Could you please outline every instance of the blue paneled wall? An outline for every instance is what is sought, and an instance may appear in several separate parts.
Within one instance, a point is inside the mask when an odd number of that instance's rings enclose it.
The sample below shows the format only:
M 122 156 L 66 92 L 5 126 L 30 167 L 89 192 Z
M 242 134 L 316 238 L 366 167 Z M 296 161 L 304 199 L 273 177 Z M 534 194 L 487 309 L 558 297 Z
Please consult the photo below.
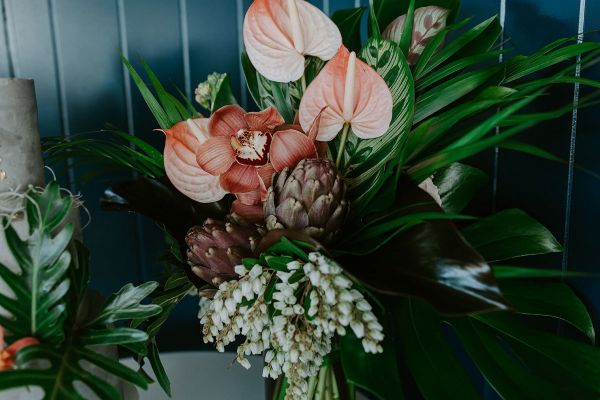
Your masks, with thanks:
M 74 133 L 103 128 L 107 122 L 132 132 L 162 147 L 162 136 L 152 131 L 155 124 L 143 101 L 132 85 L 118 57 L 118 50 L 135 60 L 142 55 L 163 82 L 180 88 L 190 96 L 195 85 L 213 71 L 230 73 L 238 100 L 245 106 L 249 101 L 238 62 L 242 43 L 240 29 L 245 9 L 252 1 L 246 0 L 0 0 L 0 76 L 32 77 L 36 82 L 42 136 Z M 589 271 L 597 270 L 599 262 L 596 227 L 600 219 L 600 186 L 598 181 L 574 168 L 575 163 L 600 172 L 598 118 L 599 107 L 577 111 L 557 121 L 543 125 L 526 138 L 568 160 L 566 166 L 504 151 L 491 152 L 479 161 L 494 178 L 489 190 L 490 208 L 521 207 L 551 228 L 567 250 L 564 255 L 533 260 L 540 266 Z M 136 282 L 160 276 L 159 256 L 163 248 L 161 234 L 151 223 L 135 216 L 100 212 L 97 199 L 109 182 L 126 176 L 114 176 L 107 180 L 79 185 L 85 170 L 76 167 L 59 175 L 63 184 L 83 194 L 92 219 L 84 233 L 86 242 L 92 251 L 93 286 L 108 294 L 130 280 Z M 600 28 L 600 1 L 594 0 L 463 0 L 462 16 L 475 16 L 478 21 L 498 13 L 505 27 L 506 44 L 525 54 L 558 37 L 575 35 Z M 177 310 L 162 338 L 163 348 L 192 348 L 200 345 L 194 301 L 190 300 Z M 313 4 L 330 13 L 338 9 L 368 4 L 368 0 L 312 0 Z M 578 89 L 570 85 L 555 89 L 551 105 L 578 103 Z M 600 308 L 600 292 L 596 282 L 575 282 L 594 308 Z M 586 77 L 600 79 L 600 67 L 581 72 Z M 585 38 L 600 40 L 599 33 L 589 33 Z

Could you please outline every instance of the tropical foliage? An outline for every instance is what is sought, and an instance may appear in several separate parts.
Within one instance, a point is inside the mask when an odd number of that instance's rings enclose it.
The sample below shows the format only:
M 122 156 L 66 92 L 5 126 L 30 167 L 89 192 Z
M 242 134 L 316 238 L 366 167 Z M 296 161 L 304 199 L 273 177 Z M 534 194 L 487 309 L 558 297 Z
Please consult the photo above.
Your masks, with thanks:
M 324 252 L 337 260 L 356 287 L 375 307 L 385 333 L 383 354 L 368 354 L 354 331 L 340 336 L 328 361 L 341 365 L 349 399 L 357 388 L 385 400 L 422 396 L 427 399 L 482 398 L 475 375 L 481 375 L 501 398 L 597 398 L 600 394 L 600 362 L 592 320 L 585 306 L 569 286 L 559 271 L 518 266 L 521 257 L 561 252 L 561 246 L 549 230 L 520 209 L 503 210 L 482 218 L 464 214 L 474 197 L 489 182 L 486 173 L 468 164 L 472 156 L 497 146 L 556 161 L 561 160 L 539 147 L 514 139 L 517 134 L 572 111 L 571 103 L 552 111 L 532 112 L 532 106 L 557 85 L 577 83 L 598 90 L 600 83 L 575 76 L 574 59 L 580 56 L 582 69 L 598 60 L 600 44 L 560 38 L 529 56 L 512 56 L 499 45 L 501 29 L 497 16 L 473 25 L 469 19 L 457 22 L 458 0 L 374 0 L 369 7 L 337 11 L 332 17 L 345 47 L 356 54 L 329 56 L 345 70 L 355 63 L 371 68 L 385 82 L 391 96 L 391 114 L 387 131 L 363 141 L 364 126 L 348 126 L 357 113 L 344 120 L 341 135 L 333 135 L 318 151 L 336 163 L 345 182 L 351 211 L 339 239 L 326 247 L 289 230 L 268 236 L 256 250 L 256 258 L 244 260 L 251 271 L 254 265 L 285 273 L 290 262 L 310 251 Z M 231 195 L 216 203 L 202 204 L 185 197 L 165 179 L 162 154 L 134 136 L 113 131 L 98 140 L 85 135 L 66 141 L 46 141 L 48 158 L 56 162 L 68 157 L 93 157 L 105 163 L 138 172 L 142 177 L 130 182 L 116 184 L 104 194 L 103 204 L 106 209 L 136 211 L 159 222 L 171 235 L 173 273 L 152 301 L 163 309 L 145 325 L 147 350 L 138 354 L 147 355 L 165 391 L 169 386 L 152 340 L 169 313 L 194 284 L 198 289 L 214 282 L 202 282 L 186 262 L 186 231 L 207 218 L 223 219 L 235 197 Z M 305 69 L 301 79 L 284 82 L 270 80 L 260 73 L 259 51 L 241 56 L 249 92 L 260 109 L 274 108 L 286 125 L 294 123 L 299 112 L 300 127 L 310 134 L 302 115 L 305 95 L 317 104 L 327 96 L 320 85 L 329 70 L 314 48 L 305 42 L 301 54 Z M 124 61 L 160 128 L 166 130 L 198 114 L 193 105 L 168 93 L 147 65 L 142 64 L 151 82 L 148 86 L 128 61 Z M 236 103 L 226 75 L 213 86 L 205 102 L 210 113 Z M 413 35 L 422 31 L 424 7 L 431 7 L 447 21 L 415 46 Z M 339 109 L 306 118 L 333 122 L 347 111 Z M 288 179 L 287 171 L 275 176 L 271 194 L 287 187 L 276 179 Z M 369 38 L 361 37 L 361 20 L 367 11 Z M 284 398 L 289 382 L 281 381 L 274 398 Z M 591 105 L 598 92 L 581 99 L 580 106 Z M 402 14 L 393 34 L 383 30 Z M 422 184 L 430 179 L 437 192 L 422 190 Z M 464 358 L 468 357 L 480 372 L 473 374 Z M 571 334 L 567 337 L 556 334 L 557 326 Z M 295 200 L 291 189 L 282 197 Z M 36 333 L 23 329 L 23 336 Z
M 149 337 L 144 331 L 127 327 L 120 322 L 135 319 L 146 319 L 162 312 L 159 305 L 141 303 L 158 285 L 152 281 L 136 287 L 128 284 L 101 304 L 92 305 L 95 296 L 89 290 L 88 252 L 81 243 L 73 239 L 73 224 L 67 220 L 73 204 L 72 196 L 63 196 L 56 182 L 52 182 L 42 191 L 31 189 L 26 195 L 26 218 L 29 228 L 24 240 L 6 220 L 4 234 L 11 255 L 17 263 L 18 271 L 0 264 L 0 277 L 14 295 L 0 294 L 0 305 L 9 313 L 0 317 L 0 325 L 8 331 L 7 342 L 14 342 L 23 337 L 37 338 L 37 344 L 26 346 L 17 352 L 15 358 L 16 369 L 1 371 L 0 376 L 0 390 L 19 388 L 42 388 L 45 399 L 70 399 L 89 398 L 92 392 L 101 399 L 121 399 L 118 382 L 124 382 L 143 388 L 147 388 L 147 381 L 139 374 L 108 355 L 109 346 L 122 346 L 132 350 L 142 356 L 146 354 L 143 344 Z

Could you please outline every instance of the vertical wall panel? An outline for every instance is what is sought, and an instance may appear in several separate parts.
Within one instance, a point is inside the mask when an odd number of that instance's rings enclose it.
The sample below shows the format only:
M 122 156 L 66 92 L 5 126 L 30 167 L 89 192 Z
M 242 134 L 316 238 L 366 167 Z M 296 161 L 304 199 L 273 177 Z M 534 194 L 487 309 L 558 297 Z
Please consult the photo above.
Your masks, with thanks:
M 178 0 L 126 0 L 120 3 L 124 4 L 125 30 L 122 34 L 127 43 L 129 59 L 148 83 L 139 61 L 141 57 L 145 60 L 166 88 L 173 93 L 177 93 L 176 88 L 185 93 L 184 61 L 182 45 L 180 4 Z M 142 268 L 143 279 L 160 279 L 162 268 L 158 259 L 164 252 L 164 245 L 163 234 L 153 222 L 142 218 L 139 242 L 140 259 L 143 263 Z M 158 125 L 136 87 L 132 84 L 132 106 L 134 131 L 136 135 L 151 143 L 160 150 L 164 149 L 164 137 L 162 133 L 153 131 Z
M 0 0 L 0 77 L 8 77 L 12 75 L 11 67 L 9 61 L 9 51 L 7 30 L 6 18 L 5 13 L 4 0 Z
M 48 5 L 48 0 L 30 0 L 25 2 L 17 0 L 3 0 L 6 8 L 7 24 L 7 30 L 10 36 L 10 43 L 15 76 L 21 78 L 34 78 L 38 108 L 38 117 L 41 137 L 58 136 L 63 134 L 63 125 L 61 119 L 61 100 L 57 83 L 57 73 L 52 35 L 51 20 Z M 65 187 L 69 187 L 69 179 L 65 164 L 54 166 L 58 181 Z
M 337 10 L 343 9 L 352 8 L 356 6 L 355 0 L 329 0 L 329 13 L 330 15 L 334 13 Z
M 568 264 L 569 270 L 597 273 L 600 262 L 600 257 L 598 251 L 598 224 L 600 220 L 600 184 L 598 179 L 580 170 L 574 169 L 573 199 L 571 217 Z M 599 125 L 600 106 L 579 109 L 578 114 L 576 152 L 575 163 L 595 172 L 600 173 L 600 161 L 597 154 L 600 149 L 600 134 Z M 587 0 L 587 4 L 584 32 L 586 41 L 600 41 L 600 2 Z M 587 300 L 587 304 L 593 308 L 593 315 L 599 316 L 600 310 L 600 292 L 598 288 L 598 282 L 594 279 L 581 279 L 576 282 L 578 287 L 583 293 Z M 584 78 L 600 80 L 600 66 L 596 66 L 581 72 Z M 581 99 L 592 91 L 582 86 L 580 94 Z M 597 317 L 595 323 L 600 323 Z
M 477 205 L 476 210 L 472 210 L 475 213 L 487 214 L 493 211 L 494 179 L 494 173 L 496 166 L 495 152 L 493 148 L 485 151 L 470 159 L 468 163 L 477 167 L 486 172 L 490 179 L 489 183 L 486 189 L 478 193 L 478 198 L 472 203 Z M 486 1 L 482 2 L 478 0 L 463 0 L 461 3 L 461 11 L 459 16 L 459 20 L 469 17 L 473 18 L 468 26 L 472 27 L 493 16 L 500 14 L 501 6 L 503 0 Z
M 213 0 L 193 0 L 188 2 L 188 17 L 191 71 L 191 79 L 193 87 L 206 79 L 207 75 L 213 72 L 228 73 L 237 99 L 241 101 L 242 88 L 240 70 L 240 52 L 238 48 L 239 42 L 238 15 L 239 11 L 235 1 L 224 2 L 215 8 Z
M 323 6 L 324 0 L 310 0 L 310 3 L 321 9 L 323 9 Z
M 176 94 L 175 87 L 185 92 L 184 41 L 181 24 L 184 10 L 180 9 L 182 3 L 178 0 L 124 0 L 125 31 L 121 34 L 127 43 L 130 61 L 140 70 L 139 59 L 141 56 L 149 65 L 167 89 Z M 191 298 L 178 306 L 163 327 L 158 339 L 161 350 L 189 349 L 201 347 L 201 328 L 196 317 L 197 300 Z M 144 279 L 161 280 L 162 266 L 158 260 L 165 251 L 163 235 L 159 227 L 147 219 L 142 219 L 141 224 L 142 229 L 139 246 Z M 205 10 L 199 11 L 196 6 L 197 0 L 187 0 L 184 6 L 187 10 L 187 21 L 191 78 L 191 84 L 195 84 L 196 78 L 193 71 L 199 65 L 210 65 L 209 59 L 193 59 L 194 54 L 201 55 L 193 49 L 197 34 L 207 39 L 213 37 L 209 30 L 199 31 L 204 22 L 199 20 L 203 14 L 212 10 L 217 12 L 225 5 L 233 2 L 220 2 L 218 6 L 213 2 L 211 7 L 205 2 Z M 164 135 L 153 131 L 158 125 L 135 86 L 132 86 L 133 118 L 136 135 L 149 141 L 162 150 L 164 146 Z M 230 15 L 235 20 L 235 11 Z M 235 25 L 230 28 L 235 32 Z
M 27 1 L 11 0 L 4 0 L 10 13 L 11 20 L 9 22 L 12 27 L 14 35 L 13 44 L 14 44 L 13 55 L 15 59 L 15 76 L 22 78 L 33 78 L 35 82 L 41 135 L 46 136 L 62 135 L 62 130 L 60 118 L 59 98 L 54 61 L 54 57 L 51 33 L 50 19 L 47 0 L 31 0 Z
M 68 125 L 72 133 L 101 129 L 108 123 L 123 127 L 126 121 L 120 61 L 115 53 L 119 43 L 119 35 L 116 2 L 99 2 L 92 0 L 57 0 L 52 3 L 55 18 L 55 22 L 59 76 L 64 77 L 62 90 L 65 100 L 63 116 L 67 116 L 68 120 L 62 125 Z M 139 281 L 135 243 L 135 216 L 124 214 L 100 212 L 98 199 L 109 182 L 105 180 L 79 186 L 92 216 L 92 223 L 84 232 L 84 238 L 92 253 L 92 286 L 102 288 L 105 293 L 116 290 L 126 281 Z M 80 177 L 86 172 L 86 168 L 77 168 L 75 177 Z M 112 175 L 111 180 L 121 178 Z
M 514 152 L 501 151 L 497 200 L 498 208 L 520 207 L 542 222 L 561 240 L 564 234 L 564 213 L 566 202 L 567 170 L 563 165 L 546 161 Z M 507 5 L 507 13 L 505 31 L 510 41 L 508 46 L 514 48 L 513 54 L 530 54 L 545 44 L 560 37 L 573 36 L 577 33 L 579 9 L 579 0 L 554 1 L 518 0 L 508 0 Z M 539 125 L 532 130 L 520 136 L 521 140 L 539 145 L 564 159 L 568 160 L 571 128 L 571 116 L 567 115 L 563 118 Z M 525 111 L 531 112 L 555 109 L 573 103 L 573 85 L 563 85 L 551 88 L 552 96 L 542 97 L 535 106 Z M 561 267 L 561 255 L 554 255 L 530 260 L 540 266 Z
M 125 6 L 126 35 L 129 53 L 129 58 L 139 71 L 141 75 L 145 77 L 139 63 L 140 57 L 144 59 L 168 90 L 178 88 L 184 92 L 185 87 L 181 35 L 178 0 L 127 0 L 123 2 Z M 136 134 L 161 148 L 165 142 L 161 133 L 151 131 L 157 128 L 157 124 L 137 89 L 133 86 L 133 107 Z M 114 58 L 118 61 L 118 55 L 115 50 Z

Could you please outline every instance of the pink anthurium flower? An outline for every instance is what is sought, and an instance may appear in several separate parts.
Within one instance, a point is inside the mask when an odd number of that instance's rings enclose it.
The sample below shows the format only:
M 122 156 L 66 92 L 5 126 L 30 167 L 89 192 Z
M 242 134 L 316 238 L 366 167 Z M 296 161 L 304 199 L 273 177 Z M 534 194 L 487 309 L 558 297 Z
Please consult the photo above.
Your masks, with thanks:
M 19 351 L 25 347 L 37 344 L 39 344 L 39 342 L 36 338 L 30 337 L 23 338 L 16 341 L 10 345 L 6 347 L 4 340 L 4 330 L 2 326 L 0 326 L 0 371 L 5 370 L 12 368 L 15 364 L 14 357 Z
M 303 0 L 255 0 L 249 8 L 245 18 L 243 30 L 244 41 L 248 57 L 258 72 L 270 80 L 280 82 L 288 82 L 300 80 L 304 73 L 306 55 L 318 57 L 324 60 L 329 60 L 335 55 L 342 42 L 341 35 L 336 25 L 318 8 Z
M 223 106 L 210 117 L 208 127 L 211 137 L 198 147 L 196 153 L 197 163 L 202 169 L 215 176 L 219 176 L 221 186 L 226 192 L 237 194 L 240 210 L 242 205 L 253 206 L 260 204 L 261 199 L 270 185 L 273 173 L 280 171 L 287 167 L 293 167 L 302 159 L 316 156 L 316 148 L 313 140 L 298 128 L 284 124 L 284 120 L 274 107 L 270 107 L 263 111 L 248 113 L 238 106 Z
M 182 193 L 193 200 L 204 203 L 214 202 L 222 199 L 226 193 L 221 186 L 218 178 L 208 173 L 199 166 L 196 161 L 196 149 L 209 138 L 207 118 L 195 118 L 180 122 L 175 125 L 170 129 L 162 131 L 166 134 L 164 154 L 165 171 L 172 184 Z
M 355 52 L 351 53 L 342 45 L 335 57 L 328 62 L 319 74 L 308 87 L 301 101 L 299 112 L 300 123 L 303 128 L 308 129 L 317 116 L 322 112 L 316 139 L 320 141 L 329 141 L 335 138 L 345 126 L 349 126 L 358 137 L 364 139 L 376 138 L 385 134 L 391 124 L 393 102 L 391 92 L 382 77 L 372 68 L 356 57 Z

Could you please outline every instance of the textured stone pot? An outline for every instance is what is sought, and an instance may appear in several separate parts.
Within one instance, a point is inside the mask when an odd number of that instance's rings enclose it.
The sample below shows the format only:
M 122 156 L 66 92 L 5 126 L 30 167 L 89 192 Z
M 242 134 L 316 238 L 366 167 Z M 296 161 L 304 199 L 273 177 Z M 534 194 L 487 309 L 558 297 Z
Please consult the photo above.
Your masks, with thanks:
M 36 97 L 33 80 L 0 78 L 0 214 L 9 215 L 21 207 L 23 201 L 14 197 L 7 197 L 6 194 L 12 191 L 24 192 L 30 184 L 40 186 L 44 184 L 43 162 L 41 153 L 40 138 L 38 130 Z M 8 251 L 4 239 L 4 235 L 0 235 L 0 262 L 15 272 L 18 268 Z M 27 229 L 27 224 L 19 215 L 12 223 L 17 232 L 23 237 Z M 0 293 L 7 293 L 7 288 L 3 281 L 0 281 Z
M 36 99 L 33 80 L 1 78 L 0 83 L 0 193 L 18 189 L 24 190 L 29 184 L 40 186 L 44 184 L 44 170 L 41 152 L 40 139 L 38 128 Z M 9 207 L 16 204 L 15 202 L 9 203 L 0 199 L 0 207 Z

